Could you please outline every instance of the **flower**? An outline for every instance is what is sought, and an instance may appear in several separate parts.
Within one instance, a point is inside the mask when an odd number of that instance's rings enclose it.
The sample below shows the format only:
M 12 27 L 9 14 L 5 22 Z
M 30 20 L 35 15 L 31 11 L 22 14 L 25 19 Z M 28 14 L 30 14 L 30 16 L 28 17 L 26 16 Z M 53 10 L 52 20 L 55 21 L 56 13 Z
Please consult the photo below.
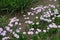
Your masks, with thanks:
M 46 30 L 43 30 L 43 32 L 46 32 Z
M 14 37 L 19 38 L 19 35 L 15 34 L 14 33 Z
M 38 19 L 38 16 L 34 17 L 37 19 Z
M 0 34 L 3 30 L 3 28 L 0 28 Z
M 18 22 L 15 22 L 15 25 L 18 25 Z
M 26 32 L 23 32 L 23 34 L 26 34 Z
M 2 40 L 4 40 L 11 39 L 9 37 L 3 37 Z
M 13 24 L 10 24 L 9 22 L 8 26 L 13 27 Z
M 37 28 L 36 30 L 39 32 L 41 32 L 41 30 Z
M 16 29 L 16 32 L 19 33 L 21 31 L 18 29 Z
M 0 35 L 5 36 L 6 35 L 6 31 L 4 31 L 0 33 L 2 34 Z
M 34 28 L 32 28 L 28 30 L 32 30 L 33 32 Z
M 36 31 L 35 34 L 38 34 L 40 32 Z

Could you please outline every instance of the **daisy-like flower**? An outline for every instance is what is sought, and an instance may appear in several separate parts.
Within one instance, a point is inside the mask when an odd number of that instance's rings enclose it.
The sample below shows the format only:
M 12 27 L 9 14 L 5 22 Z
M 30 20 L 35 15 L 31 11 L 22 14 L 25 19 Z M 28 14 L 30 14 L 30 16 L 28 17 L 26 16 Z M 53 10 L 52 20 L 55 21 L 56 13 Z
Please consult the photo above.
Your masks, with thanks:
M 25 17 L 27 15 L 22 15 Z
M 35 34 L 38 34 L 40 32 L 36 31 Z
M 58 0 L 53 0 L 56 2 Z
M 10 29 L 10 27 L 6 26 L 5 28 L 8 32 Z
M 0 34 L 3 30 L 3 28 L 0 28 Z
M 38 19 L 38 16 L 34 17 L 37 19 Z
M 30 31 L 30 34 L 33 35 L 35 33 L 32 31 Z
M 32 28 L 28 30 L 32 30 L 33 32 L 34 28 Z
M 30 13 L 32 12 L 28 12 L 28 15 L 32 14 Z
M 58 25 L 58 28 L 60 28 L 60 25 Z
M 39 32 L 41 32 L 41 30 L 37 28 L 36 30 Z
M 7 35 L 6 34 L 6 31 L 4 31 L 0 34 L 3 36 Z
M 33 35 L 35 33 L 33 31 L 29 31 L 28 33 L 29 35 Z
M 29 35 L 32 33 L 28 32 Z
M 16 32 L 19 33 L 21 31 L 18 29 L 16 29 Z
M 56 18 L 54 17 L 51 19 L 54 20 Z
M 21 25 L 21 23 L 18 24 Z
M 40 24 L 38 23 L 40 22 L 36 22 L 36 25 Z
M 59 17 L 60 17 L 60 15 L 56 16 Z
M 23 29 L 21 28 L 20 26 L 19 30 Z
M 8 24 L 8 26 L 13 27 L 13 24 Z
M 3 37 L 2 40 L 7 40 L 11 38 L 8 37 Z
M 14 37 L 19 38 L 19 35 L 15 34 L 14 33 Z
M 34 13 L 31 13 L 31 15 L 34 15 Z
M 26 32 L 23 32 L 23 34 L 26 34 Z
M 15 19 L 15 21 L 19 21 L 19 19 Z
M 30 8 L 33 10 L 35 8 Z
M 46 32 L 46 30 L 43 30 L 43 32 Z
M 18 25 L 18 22 L 15 22 L 15 25 Z

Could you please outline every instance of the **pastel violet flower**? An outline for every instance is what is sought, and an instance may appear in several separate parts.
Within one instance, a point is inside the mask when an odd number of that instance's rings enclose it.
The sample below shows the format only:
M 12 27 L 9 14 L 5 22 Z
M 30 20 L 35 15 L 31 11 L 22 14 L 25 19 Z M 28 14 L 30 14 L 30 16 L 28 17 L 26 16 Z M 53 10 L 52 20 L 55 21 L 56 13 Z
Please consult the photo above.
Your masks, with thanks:
M 40 32 L 36 31 L 35 34 L 38 34 Z
M 2 40 L 6 40 L 10 39 L 10 37 L 3 37 Z
M 54 9 L 54 14 L 59 14 L 58 11 L 58 9 Z
M 33 35 L 35 33 L 33 31 L 29 31 L 28 34 L 29 35 Z
M 15 22 L 15 25 L 18 25 L 18 22 Z
M 18 20 L 15 16 L 14 18 L 10 19 L 10 24 L 13 23 L 17 21 L 19 21 L 19 18 Z
M 29 35 L 32 33 L 28 32 Z
M 21 31 L 18 29 L 16 29 L 16 32 L 19 33 Z
M 32 31 L 30 31 L 30 34 L 33 35 L 35 33 Z
M 3 28 L 0 28 L 0 34 L 3 30 Z
M 14 20 L 18 22 L 19 20 L 20 19 L 16 19 Z
M 8 24 L 8 26 L 13 27 L 13 24 Z
M 39 29 L 35 29 L 39 32 L 43 32 Z
M 10 29 L 9 32 L 12 33 L 13 31 L 14 30 Z
M 48 25 L 50 26 L 48 27 L 53 28 L 57 28 L 57 25 L 54 23 Z
M 6 26 L 5 28 L 7 31 L 10 30 L 10 27 Z
M 14 37 L 19 38 L 19 35 L 18 34 L 14 34 Z
M 0 33 L 2 34 L 0 35 L 5 36 L 6 35 L 6 31 L 4 31 Z

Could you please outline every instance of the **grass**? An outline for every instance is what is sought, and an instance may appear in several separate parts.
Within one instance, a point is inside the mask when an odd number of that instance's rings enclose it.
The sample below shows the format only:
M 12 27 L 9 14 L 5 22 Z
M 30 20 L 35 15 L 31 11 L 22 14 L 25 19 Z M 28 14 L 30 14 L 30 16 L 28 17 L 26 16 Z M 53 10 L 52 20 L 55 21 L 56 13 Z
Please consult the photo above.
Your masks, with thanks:
M 0 27 L 2 27 L 6 26 L 9 22 L 9 20 L 7 16 L 1 16 L 0 19 Z
M 14 11 L 19 10 L 20 12 L 23 11 L 28 8 L 35 2 L 37 1 L 35 0 L 0 0 L 0 9 L 1 11 L 5 10 L 11 13 L 16 12 Z

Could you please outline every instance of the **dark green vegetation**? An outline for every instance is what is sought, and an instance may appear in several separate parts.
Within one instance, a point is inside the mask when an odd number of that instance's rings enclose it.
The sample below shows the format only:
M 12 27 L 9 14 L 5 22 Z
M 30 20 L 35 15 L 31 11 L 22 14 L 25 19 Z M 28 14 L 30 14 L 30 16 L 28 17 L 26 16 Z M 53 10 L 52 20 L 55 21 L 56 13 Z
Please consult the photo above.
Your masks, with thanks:
M 37 1 L 35 0 L 0 0 L 0 12 L 3 11 L 8 11 L 8 13 L 12 13 L 18 10 L 21 12 L 22 11 L 23 11 L 28 8 L 35 2 Z
M 2 27 L 6 26 L 9 22 L 9 20 L 7 16 L 0 16 L 0 27 Z

